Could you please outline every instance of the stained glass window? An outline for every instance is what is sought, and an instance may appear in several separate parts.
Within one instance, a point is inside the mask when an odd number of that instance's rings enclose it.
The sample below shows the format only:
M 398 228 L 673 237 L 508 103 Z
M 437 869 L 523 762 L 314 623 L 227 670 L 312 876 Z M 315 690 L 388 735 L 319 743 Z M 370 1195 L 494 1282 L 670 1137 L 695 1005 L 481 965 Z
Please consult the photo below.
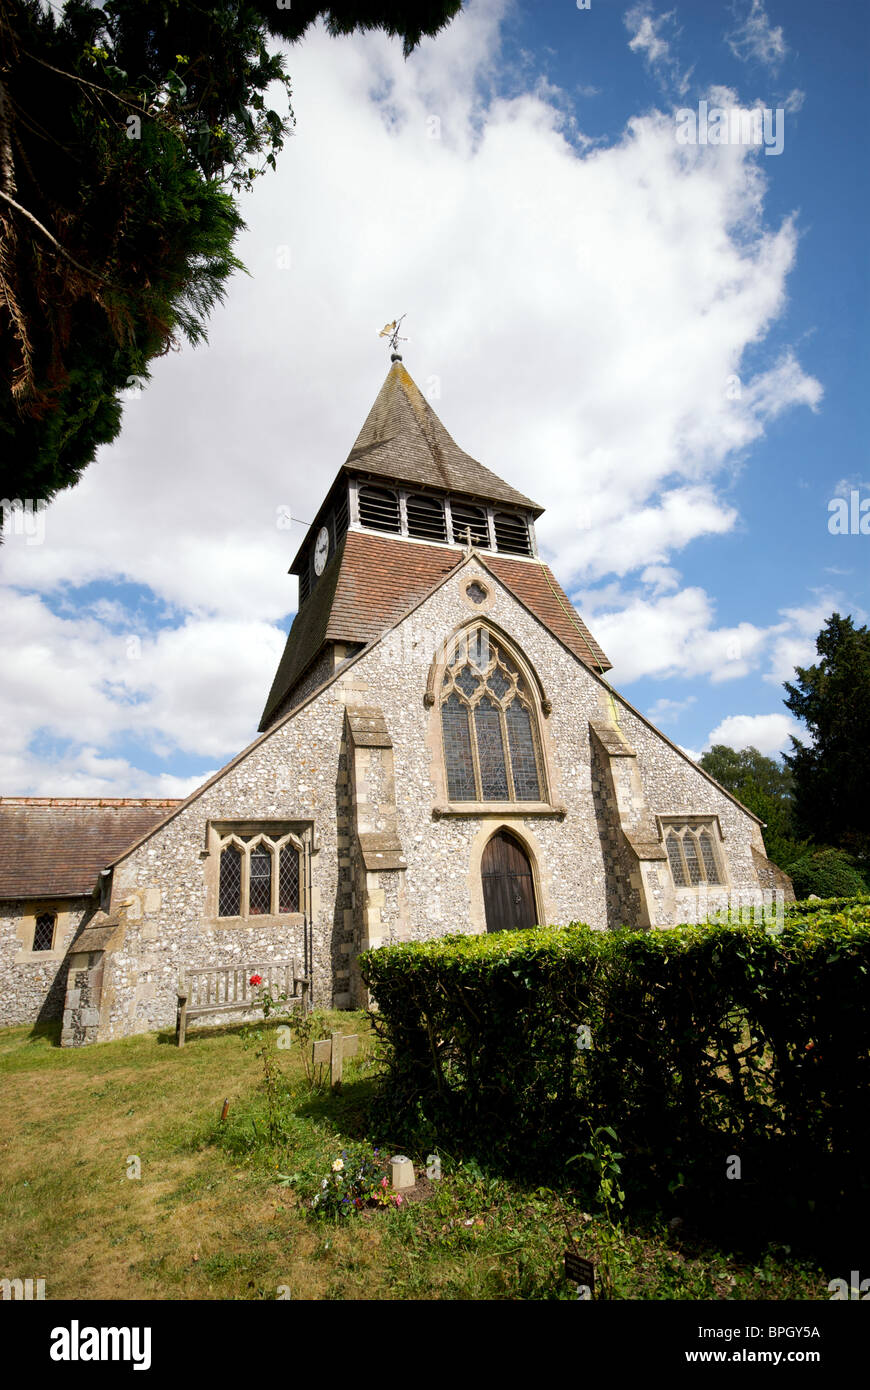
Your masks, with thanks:
M 482 626 L 459 638 L 443 678 L 441 713 L 449 801 L 516 801 L 537 802 L 544 798 L 540 751 L 532 704 L 524 679 L 516 663 L 506 655 L 490 632 Z
M 450 695 L 443 705 L 441 710 L 444 750 L 448 784 L 448 796 L 451 801 L 473 801 L 477 799 L 467 709 L 455 693 Z
M 511 683 L 502 670 L 497 667 L 489 677 L 487 682 L 488 688 L 498 699 L 502 699 L 507 692 L 511 687 Z
M 241 916 L 241 878 L 242 856 L 240 851 L 235 845 L 228 845 L 222 850 L 220 864 L 219 909 L 219 916 Z
M 251 915 L 270 913 L 271 907 L 272 857 L 270 851 L 263 846 L 259 846 L 250 853 L 250 872 L 249 911 Z
M 484 801 L 499 801 L 509 799 L 509 795 L 500 715 L 497 706 L 487 697 L 483 697 L 475 708 L 475 722 L 482 797 Z
M 466 665 L 456 678 L 455 682 L 457 686 L 464 694 L 470 698 L 476 693 L 479 685 L 479 679 Z
M 515 796 L 518 801 L 539 801 L 541 797 L 533 731 L 529 711 L 515 699 L 507 708 L 506 717 Z
M 280 850 L 279 883 L 279 900 L 278 909 L 279 913 L 295 913 L 299 911 L 299 853 L 293 845 L 287 844 Z

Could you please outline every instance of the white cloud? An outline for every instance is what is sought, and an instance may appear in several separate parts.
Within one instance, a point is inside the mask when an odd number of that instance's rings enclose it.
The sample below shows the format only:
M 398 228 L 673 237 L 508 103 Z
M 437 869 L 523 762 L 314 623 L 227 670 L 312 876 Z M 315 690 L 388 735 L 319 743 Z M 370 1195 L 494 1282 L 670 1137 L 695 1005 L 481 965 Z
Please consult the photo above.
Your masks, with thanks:
M 785 41 L 782 26 L 772 26 L 762 0 L 751 0 L 751 4 L 742 22 L 726 37 L 729 46 L 736 57 L 744 61 L 754 60 L 776 70 L 789 50 Z
M 647 599 L 637 594 L 623 597 L 618 611 L 596 613 L 593 625 L 595 635 L 615 667 L 609 677 L 617 687 L 646 676 L 660 678 L 705 676 L 715 683 L 743 677 L 756 667 L 768 642 L 768 631 L 748 622 L 721 628 L 714 627 L 714 602 L 702 588 L 693 587 Z M 595 595 L 587 593 L 582 609 L 586 615 L 595 610 Z
M 819 591 L 808 604 L 781 609 L 775 622 L 763 627 L 747 620 L 728 626 L 716 627 L 714 599 L 701 587 L 679 588 L 679 572 L 667 568 L 664 584 L 658 567 L 650 567 L 640 576 L 645 587 L 628 591 L 617 584 L 578 591 L 572 597 L 614 665 L 608 678 L 618 687 L 646 676 L 659 679 L 706 677 L 713 684 L 738 679 L 767 667 L 762 680 L 777 686 L 794 679 L 794 666 L 807 666 L 816 660 L 815 639 L 826 621 L 834 611 L 850 611 L 857 622 L 866 621 L 862 608 L 847 604 L 836 591 Z M 663 698 L 655 708 L 667 712 L 672 702 Z
M 790 735 L 806 737 L 806 731 L 786 714 L 772 713 L 756 715 L 733 715 L 722 720 L 709 734 L 707 747 L 722 744 L 740 750 L 751 746 L 757 748 L 765 757 L 791 750 Z
M 764 218 L 765 176 L 748 148 L 677 146 L 672 115 L 655 111 L 628 120 L 622 137 L 592 149 L 559 90 L 530 74 L 515 96 L 491 95 L 500 68 L 499 29 L 508 0 L 480 0 L 405 63 L 399 45 L 376 33 L 333 41 L 318 27 L 289 52 L 297 126 L 273 176 L 260 180 L 242 208 L 248 227 L 238 249 L 252 275 L 236 277 L 210 324 L 210 346 L 159 360 L 144 394 L 126 405 L 123 434 L 45 514 L 45 542 L 28 547 L 23 536 L 0 547 L 0 571 L 18 627 L 0 698 L 6 740 L 3 788 L 19 793 L 51 780 L 27 744 L 42 729 L 73 744 L 55 765 L 64 787 L 134 790 L 153 774 L 126 770 L 116 742 L 139 730 L 155 747 L 213 761 L 227 757 L 253 733 L 285 638 L 276 623 L 295 606 L 296 583 L 285 573 L 305 531 L 280 529 L 281 507 L 310 522 L 362 424 L 389 365 L 376 333 L 385 321 L 407 309 L 405 363 L 422 387 L 437 379 L 436 409 L 460 445 L 549 509 L 538 526 L 542 547 L 567 586 L 647 571 L 652 597 L 630 601 L 628 612 L 661 625 L 664 665 L 648 643 L 634 660 L 628 619 L 604 617 L 629 669 L 738 673 L 703 590 L 678 590 L 673 555 L 699 536 L 724 534 L 738 518 L 719 490 L 772 420 L 794 405 L 817 405 L 821 389 L 786 349 L 780 366 L 746 379 L 736 400 L 726 385 L 782 312 L 798 242 L 792 221 L 771 227 Z M 675 36 L 659 16 L 636 48 L 649 57 Z M 83 612 L 76 587 L 99 582 L 106 590 Z M 135 672 L 122 644 L 129 629 L 143 644 Z M 115 763 L 88 770 L 78 755 L 87 746 Z M 751 663 L 756 629 L 743 624 Z
M 624 22 L 631 36 L 629 43 L 630 50 L 643 56 L 648 67 L 663 87 L 674 89 L 678 95 L 683 95 L 688 88 L 691 69 L 681 73 L 679 63 L 672 49 L 672 43 L 678 39 L 681 31 L 675 27 L 675 9 L 655 16 L 648 0 L 643 0 L 625 13 Z
M 73 618 L 53 614 L 38 596 L 3 591 L 5 669 L 0 689 L 0 785 L 11 792 L 42 792 L 54 786 L 56 793 L 106 794 L 175 795 L 177 787 L 189 790 L 205 777 L 205 766 L 219 765 L 251 740 L 283 645 L 283 635 L 267 623 L 188 618 L 180 628 L 166 628 L 154 633 L 110 630 L 99 618 L 85 615 Z M 146 742 L 158 757 L 169 757 L 179 750 L 204 761 L 203 777 L 185 778 L 139 770 L 112 750 L 129 737 Z M 48 742 L 51 752 L 39 753 L 40 745 Z
M 677 701 L 666 698 L 659 699 L 648 711 L 648 716 L 653 723 L 661 725 L 676 723 L 682 713 L 691 708 L 696 702 L 696 696 L 688 696 L 685 700 Z

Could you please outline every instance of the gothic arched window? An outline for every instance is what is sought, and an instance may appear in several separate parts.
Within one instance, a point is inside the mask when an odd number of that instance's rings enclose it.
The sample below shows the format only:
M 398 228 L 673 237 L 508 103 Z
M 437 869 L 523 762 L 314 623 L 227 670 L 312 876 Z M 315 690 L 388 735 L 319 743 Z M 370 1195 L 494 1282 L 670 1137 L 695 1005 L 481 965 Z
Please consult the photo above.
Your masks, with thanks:
M 722 885 L 723 877 L 711 829 L 707 826 L 697 822 L 678 824 L 669 824 L 665 838 L 665 845 L 675 887 L 695 887 L 701 884 Z
M 449 802 L 539 802 L 545 799 L 543 769 L 535 708 L 526 680 L 499 640 L 482 627 L 463 634 L 456 643 L 452 657 L 444 673 L 441 692 L 441 725 Z
M 243 917 L 296 913 L 300 911 L 300 860 L 301 846 L 296 837 L 289 835 L 274 838 L 264 834 L 240 834 L 231 833 L 221 839 L 218 893 L 218 916 L 223 917 Z

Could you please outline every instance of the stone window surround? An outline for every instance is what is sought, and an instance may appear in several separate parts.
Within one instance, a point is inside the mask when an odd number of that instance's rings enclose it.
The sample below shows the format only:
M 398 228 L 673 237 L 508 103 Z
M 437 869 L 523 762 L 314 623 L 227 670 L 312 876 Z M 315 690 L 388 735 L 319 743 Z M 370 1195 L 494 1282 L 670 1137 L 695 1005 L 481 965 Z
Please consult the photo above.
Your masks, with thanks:
M 20 945 L 14 959 L 14 964 L 34 964 L 61 963 L 67 954 L 64 944 L 72 918 L 77 914 L 69 910 L 68 899 L 40 899 L 23 901 L 21 914 L 15 933 Z M 37 917 L 45 913 L 52 913 L 56 918 L 52 948 L 48 950 L 32 950 Z
M 264 819 L 253 821 L 208 820 L 206 831 L 206 847 L 200 856 L 204 861 L 205 889 L 205 905 L 203 925 L 212 929 L 264 928 L 300 925 L 305 923 L 309 894 L 306 869 L 306 842 L 312 854 L 317 852 L 311 844 L 313 829 L 312 822 L 290 821 L 268 821 Z M 264 843 L 278 851 L 290 843 L 299 853 L 299 912 L 244 914 L 240 916 L 220 916 L 218 912 L 221 851 L 229 843 L 235 844 L 242 852 L 242 908 L 248 903 L 249 851 Z M 273 857 L 272 900 L 276 905 L 279 885 L 278 854 Z M 252 837 L 243 841 L 242 836 Z
M 554 794 L 556 764 L 550 744 L 550 734 L 545 722 L 552 708 L 535 669 L 517 646 L 500 627 L 479 613 L 460 623 L 440 647 L 430 667 L 424 703 L 430 710 L 430 731 L 428 740 L 432 757 L 432 772 L 436 790 L 432 813 L 433 819 L 453 817 L 509 817 L 512 821 L 532 817 L 551 817 L 562 821 L 567 814 L 567 807 L 555 801 Z M 445 670 L 453 656 L 456 642 L 462 635 L 477 627 L 487 628 L 494 640 L 516 664 L 526 685 L 527 696 L 533 712 L 537 735 L 541 777 L 549 799 L 538 802 L 450 802 L 447 793 L 447 779 L 444 761 L 441 724 L 441 703 L 434 692 L 440 691 Z M 462 581 L 463 591 L 466 583 L 477 576 L 465 574 Z
M 710 884 L 705 880 L 695 884 L 677 885 L 673 879 L 669 856 L 666 862 L 672 886 L 677 895 L 696 895 L 698 890 L 727 891 L 732 887 L 732 883 L 727 855 L 724 848 L 725 835 L 718 813 L 679 813 L 655 814 L 655 821 L 659 840 L 667 854 L 666 837 L 669 830 L 688 826 L 697 833 L 706 828 L 711 834 L 714 846 L 714 855 L 720 877 L 719 884 Z

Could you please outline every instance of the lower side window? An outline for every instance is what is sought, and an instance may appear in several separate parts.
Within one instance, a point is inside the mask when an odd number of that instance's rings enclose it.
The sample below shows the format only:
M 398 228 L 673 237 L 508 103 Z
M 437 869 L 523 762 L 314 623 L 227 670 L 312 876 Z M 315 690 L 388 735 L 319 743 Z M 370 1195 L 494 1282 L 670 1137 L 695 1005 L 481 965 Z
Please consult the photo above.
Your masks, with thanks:
M 34 933 L 33 951 L 51 951 L 53 944 L 57 918 L 55 913 L 48 912 L 37 915 Z

